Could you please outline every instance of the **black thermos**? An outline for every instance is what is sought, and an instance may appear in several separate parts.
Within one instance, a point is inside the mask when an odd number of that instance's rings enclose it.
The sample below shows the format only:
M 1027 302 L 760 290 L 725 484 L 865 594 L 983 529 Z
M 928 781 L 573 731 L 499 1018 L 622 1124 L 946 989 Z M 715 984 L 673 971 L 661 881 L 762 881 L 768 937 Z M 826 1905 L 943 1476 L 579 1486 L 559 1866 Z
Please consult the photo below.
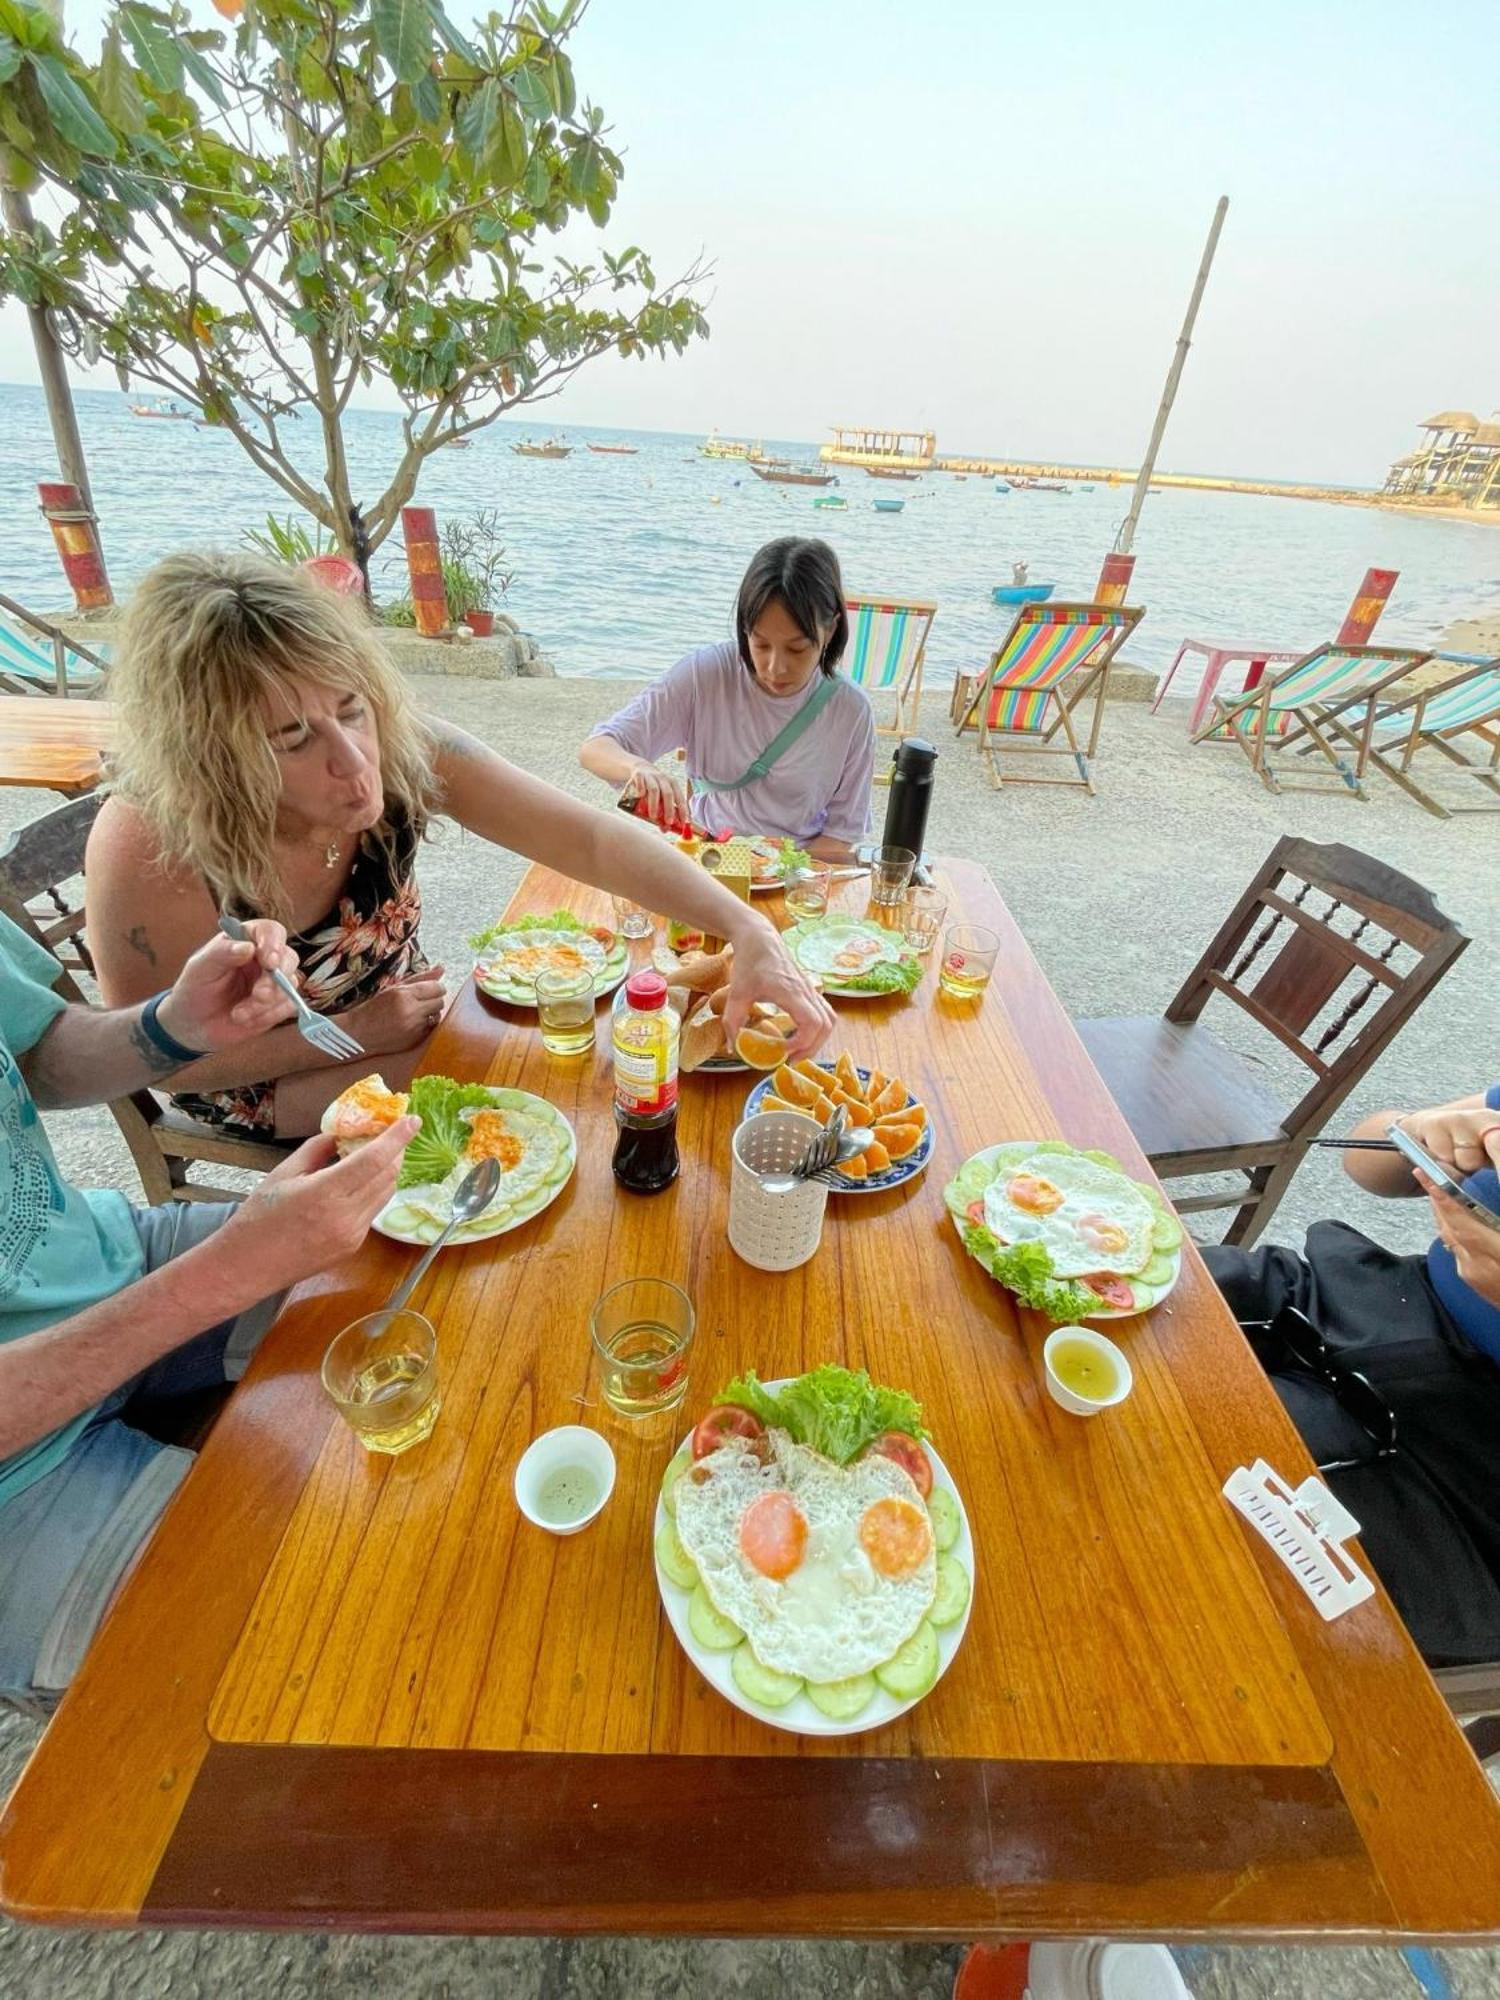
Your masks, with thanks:
M 930 742 L 919 738 L 906 738 L 901 741 L 893 753 L 893 766 L 882 844 L 907 849 L 914 854 L 920 868 L 932 791 L 937 750 Z

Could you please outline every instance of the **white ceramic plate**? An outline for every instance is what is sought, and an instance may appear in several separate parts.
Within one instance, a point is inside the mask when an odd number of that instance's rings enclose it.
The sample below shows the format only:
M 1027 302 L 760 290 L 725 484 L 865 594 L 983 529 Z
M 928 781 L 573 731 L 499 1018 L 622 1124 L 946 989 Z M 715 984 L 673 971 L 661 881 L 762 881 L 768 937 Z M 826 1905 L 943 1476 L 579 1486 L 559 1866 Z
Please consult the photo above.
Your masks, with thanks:
M 905 998 L 910 996 L 900 993 L 885 993 L 837 984 L 830 971 L 809 962 L 803 954 L 804 941 L 811 932 L 830 931 L 878 938 L 886 948 L 870 964 L 915 958 L 900 936 L 869 920 L 837 916 L 827 916 L 793 926 L 783 933 L 783 940 L 798 966 L 821 983 L 826 997 L 858 999 Z
M 887 1169 L 862 1181 L 841 1178 L 838 1187 L 830 1187 L 830 1194 L 848 1193 L 859 1195 L 881 1193 L 902 1185 L 921 1174 L 926 1168 L 934 1149 L 934 1131 L 929 1117 L 922 1130 L 921 1138 L 913 1152 Z M 747 1117 L 759 1111 L 764 1097 L 774 1093 L 774 1072 L 763 1077 L 747 1098 L 745 1113 Z M 868 1085 L 872 1071 L 863 1066 L 855 1065 L 862 1083 Z M 832 1076 L 834 1065 L 820 1062 L 817 1066 Z M 920 1101 L 908 1090 L 906 1104 L 911 1105 Z
M 1089 1321 L 1127 1319 L 1151 1310 L 1167 1298 L 1177 1282 L 1181 1267 L 1181 1244 L 1168 1254 L 1172 1262 L 1171 1276 L 1163 1285 L 1150 1288 L 1152 1295 L 1147 1303 L 1129 1308 L 1107 1308 L 1082 1316 Z M 972 1161 L 993 1162 L 1003 1152 L 1022 1145 L 1030 1147 L 1049 1142 L 1016 1140 L 981 1149 L 960 1165 L 958 1173 Z M 947 1202 L 945 1188 L 945 1204 L 962 1243 L 962 1219 Z M 1131 1181 L 1146 1197 L 1155 1209 L 1157 1202 L 1155 1192 L 1144 1184 Z
M 491 997 L 511 1005 L 534 1010 L 537 1006 L 534 988 L 530 983 L 508 979 L 483 971 L 484 956 L 475 964 L 475 986 Z M 616 933 L 610 945 L 604 948 L 606 957 L 595 976 L 595 999 L 611 994 L 628 974 L 630 962 L 628 940 Z M 565 930 L 550 932 L 540 928 L 532 931 L 501 934 L 530 942 L 569 941 L 570 933 Z M 486 951 L 493 952 L 500 942 L 498 938 Z M 591 935 L 585 927 L 582 936 Z
M 498 1087 L 490 1092 L 497 1109 L 522 1108 L 541 1111 L 562 1126 L 565 1136 L 564 1168 L 559 1177 L 538 1187 L 514 1210 L 497 1203 L 460 1234 L 450 1237 L 444 1250 L 497 1236 L 523 1225 L 545 1210 L 567 1185 L 576 1165 L 577 1150 L 576 1133 L 567 1118 L 550 1103 L 530 1093 Z M 390 1239 L 417 1247 L 429 1247 L 439 1232 L 437 1225 L 423 1232 L 393 1225 L 387 1218 L 407 1199 L 399 1191 L 374 1219 L 373 1228 Z
M 909 1700 L 897 1700 L 877 1684 L 875 1694 L 858 1716 L 839 1722 L 824 1715 L 804 1692 L 780 1709 L 765 1708 L 746 1697 L 732 1677 L 733 1651 L 714 1651 L 700 1645 L 688 1626 L 689 1593 L 671 1582 L 653 1559 L 657 1583 L 665 1614 L 681 1646 L 704 1679 L 736 1707 L 766 1725 L 798 1735 L 825 1737 L 852 1735 L 883 1727 L 926 1699 L 933 1691 Z M 938 1453 L 929 1442 L 924 1445 L 933 1469 L 935 1489 L 941 1486 L 953 1496 L 960 1518 L 960 1533 L 950 1552 L 969 1573 L 970 1598 L 961 1617 L 951 1626 L 936 1631 L 940 1654 L 936 1686 L 950 1667 L 967 1629 L 977 1583 L 974 1549 L 968 1519 L 961 1496 Z M 658 1496 L 651 1527 L 652 1541 L 669 1517 Z M 764 1385 L 774 1391 L 785 1385 L 785 1378 Z M 681 1445 L 689 1444 L 692 1434 L 689 1430 Z

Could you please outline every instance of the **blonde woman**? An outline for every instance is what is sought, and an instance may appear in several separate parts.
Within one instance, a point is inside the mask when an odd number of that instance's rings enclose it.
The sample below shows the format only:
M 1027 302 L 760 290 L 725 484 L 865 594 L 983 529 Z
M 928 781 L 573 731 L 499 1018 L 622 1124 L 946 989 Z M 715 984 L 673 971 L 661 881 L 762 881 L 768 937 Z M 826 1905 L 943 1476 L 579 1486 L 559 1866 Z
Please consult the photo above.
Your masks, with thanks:
M 315 1130 L 325 1106 L 357 1076 L 379 1069 L 393 1087 L 404 1087 L 445 1004 L 442 968 L 429 965 L 421 947 L 416 855 L 431 821 L 442 815 L 531 859 L 732 940 L 736 975 L 727 1018 L 732 1035 L 758 998 L 780 1003 L 797 1023 L 796 1048 L 816 1048 L 833 1026 L 829 1007 L 787 956 L 773 927 L 649 829 L 582 803 L 519 769 L 455 726 L 419 717 L 363 612 L 302 574 L 248 555 L 184 554 L 165 559 L 146 577 L 129 607 L 109 687 L 121 721 L 115 782 L 88 842 L 87 925 L 106 1004 L 124 1006 L 162 989 L 214 930 L 220 908 L 285 924 L 311 1006 L 338 1017 L 366 1055 L 331 1065 L 289 1025 L 193 1063 L 173 1079 L 178 1103 L 196 1116 L 240 1132 L 295 1137 Z

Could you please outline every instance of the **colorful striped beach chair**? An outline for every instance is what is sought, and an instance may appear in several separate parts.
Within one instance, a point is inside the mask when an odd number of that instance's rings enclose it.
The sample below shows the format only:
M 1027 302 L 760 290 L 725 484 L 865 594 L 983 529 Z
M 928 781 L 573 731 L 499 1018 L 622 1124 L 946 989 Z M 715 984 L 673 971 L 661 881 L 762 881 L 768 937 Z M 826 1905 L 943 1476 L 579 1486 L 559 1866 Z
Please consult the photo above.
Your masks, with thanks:
M 74 639 L 50 621 L 33 614 L 9 597 L 0 593 L 0 684 L 11 693 L 61 695 L 99 693 L 107 667 L 107 656 Z
M 1378 698 L 1384 689 L 1431 659 L 1429 651 L 1331 643 L 1318 647 L 1278 673 L 1267 675 L 1254 690 L 1240 695 L 1214 698 L 1209 714 L 1190 739 L 1196 744 L 1220 732 L 1243 750 L 1256 774 L 1272 793 L 1288 788 L 1333 790 L 1308 775 L 1322 767 L 1305 761 L 1293 768 L 1288 757 L 1326 759 L 1338 782 L 1362 799 Z M 1354 752 L 1352 758 L 1341 753 L 1341 744 Z
M 958 722 L 958 735 L 979 724 L 979 748 L 996 788 L 1008 782 L 1080 785 L 1093 795 L 1093 771 L 1110 669 L 1121 645 L 1145 614 L 1140 608 L 1092 603 L 1044 602 L 1024 606 L 972 694 Z M 1032 756 L 1071 759 L 1078 775 L 1001 771 L 996 753 L 1025 753 Z M 1080 745 L 1073 721 L 1075 711 L 1092 696 L 1093 706 L 1086 748 Z M 1052 743 L 1060 731 L 1066 741 Z
M 1379 709 L 1374 717 L 1370 749 L 1371 760 L 1388 778 L 1434 815 L 1446 818 L 1462 812 L 1500 810 L 1500 658 L 1436 654 L 1435 661 L 1463 664 L 1463 672 Z M 1448 760 L 1447 766 L 1437 766 L 1444 776 L 1473 780 L 1481 795 L 1471 801 L 1439 796 L 1424 787 L 1412 770 L 1413 758 L 1424 748 Z M 1466 754 L 1467 747 L 1479 752 L 1478 758 Z M 1427 766 L 1421 776 L 1431 782 Z
M 848 644 L 841 664 L 848 678 L 873 698 L 886 692 L 894 696 L 893 720 L 883 723 L 877 706 L 877 728 L 882 734 L 903 735 L 917 723 L 926 643 L 938 606 L 933 603 L 895 600 L 884 596 L 849 594 L 845 598 L 850 627 Z

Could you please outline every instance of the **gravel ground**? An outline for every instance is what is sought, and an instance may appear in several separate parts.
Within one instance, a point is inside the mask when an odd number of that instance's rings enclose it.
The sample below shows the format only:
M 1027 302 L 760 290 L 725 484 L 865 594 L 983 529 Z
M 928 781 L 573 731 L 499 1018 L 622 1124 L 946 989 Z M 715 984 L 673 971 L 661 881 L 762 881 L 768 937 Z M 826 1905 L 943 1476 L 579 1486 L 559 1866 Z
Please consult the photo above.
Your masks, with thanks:
M 956 746 L 936 700 L 926 718 L 941 752 L 929 848 L 973 855 L 990 869 L 1062 1000 L 1074 1016 L 1157 1012 L 1163 1006 L 1275 839 L 1286 832 L 1359 846 L 1420 880 L 1474 940 L 1461 961 L 1375 1066 L 1345 1114 L 1444 1100 L 1494 1080 L 1500 1025 L 1500 880 L 1493 818 L 1438 822 L 1381 783 L 1367 805 L 1343 795 L 1265 793 L 1235 751 L 1187 748 L 1180 706 L 1155 717 L 1136 704 L 1117 704 L 1107 719 L 1098 797 L 1034 786 L 993 794 L 969 745 Z M 512 1996 L 517 2000 L 726 1992 L 752 1999 L 791 1992 L 928 2000 L 949 1992 L 956 1949 L 805 1944 L 354 1938 L 227 1933 L 99 1935 L 0 1927 L 0 1995 L 5 2000 L 113 2000 L 113 1995 L 242 1996 L 242 2000 L 303 2000 L 303 1996 Z M 472 729 L 525 767 L 585 796 L 602 796 L 574 763 L 575 744 L 625 691 L 575 680 L 497 683 L 438 679 L 416 683 L 424 704 Z M 1199 2000 L 1351 2000 L 1419 1992 L 1415 1973 L 1394 1950 L 1192 1948 L 1180 1960 Z M 445 827 L 422 860 L 428 949 L 455 971 L 465 964 L 464 934 L 500 910 L 525 864 Z M 1335 1157 L 1315 1156 L 1300 1172 L 1269 1233 L 1289 1244 L 1319 1215 L 1340 1215 L 1401 1251 L 1426 1241 L 1425 1205 L 1381 1204 L 1344 1180 Z M 80 1180 L 135 1187 L 128 1157 L 106 1113 L 74 1113 L 48 1120 L 65 1171 Z M 1500 1953 L 1474 1950 L 1438 1954 L 1458 2000 L 1500 1994 Z M 0 1715 L 0 1791 L 18 1770 L 37 1733 L 29 1724 Z M 47 795 L 0 792 L 0 835 L 47 807 Z M 1274 1048 L 1265 1073 L 1290 1093 L 1296 1065 Z M 1220 1016 L 1225 1038 L 1266 1058 L 1260 1042 Z

